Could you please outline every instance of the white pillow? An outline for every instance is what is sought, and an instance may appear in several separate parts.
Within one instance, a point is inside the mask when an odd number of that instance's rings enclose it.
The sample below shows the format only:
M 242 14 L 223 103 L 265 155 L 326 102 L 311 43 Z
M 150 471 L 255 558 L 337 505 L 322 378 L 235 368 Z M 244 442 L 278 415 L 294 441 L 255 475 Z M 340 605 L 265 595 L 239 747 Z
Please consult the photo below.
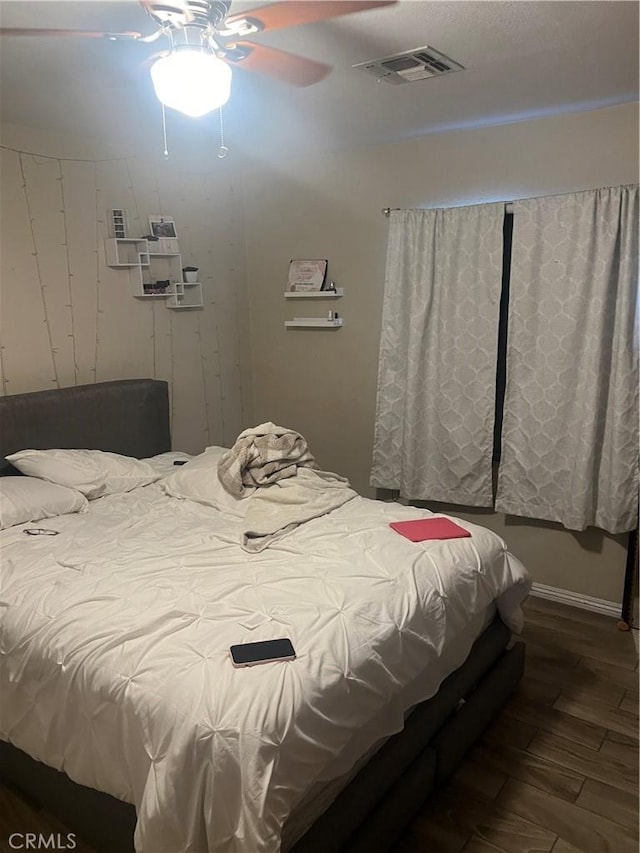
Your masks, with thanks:
M 89 506 L 86 498 L 76 490 L 53 484 L 37 478 L 14 476 L 0 477 L 0 528 L 4 529 L 16 525 L 45 518 L 86 510 Z
M 106 495 L 127 492 L 137 487 L 147 485 L 160 477 L 147 462 L 113 453 L 96 450 L 72 449 L 52 449 L 50 450 L 24 450 L 5 457 L 24 474 L 78 490 L 90 500 Z
M 223 454 L 227 452 L 228 448 L 212 446 L 183 466 L 177 468 L 174 473 L 160 482 L 159 486 L 164 493 L 173 497 L 195 501 L 235 515 L 242 515 L 244 511 L 243 501 L 234 497 L 225 490 L 218 477 L 218 463 Z

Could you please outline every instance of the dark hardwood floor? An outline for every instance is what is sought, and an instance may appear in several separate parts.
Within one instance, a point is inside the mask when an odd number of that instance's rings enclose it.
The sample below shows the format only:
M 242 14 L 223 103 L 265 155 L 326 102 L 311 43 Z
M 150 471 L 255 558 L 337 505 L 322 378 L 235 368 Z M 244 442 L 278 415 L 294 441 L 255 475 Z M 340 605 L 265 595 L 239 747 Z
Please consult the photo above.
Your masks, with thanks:
M 631 853 L 638 853 L 638 674 L 637 633 L 617 631 L 615 619 L 532 597 L 525 606 L 526 671 L 520 689 L 473 750 L 450 783 L 426 805 L 396 847 L 394 853 Z
M 426 804 L 394 849 L 393 853 L 638 853 L 638 674 L 637 634 L 617 631 L 615 619 L 531 597 L 526 605 L 527 670 L 518 692 L 483 736 L 449 784 Z M 50 816 L 6 788 L 0 788 L 0 852 L 13 853 L 7 839 L 12 832 L 60 833 L 63 844 L 66 829 Z M 92 853 L 78 840 L 77 853 Z

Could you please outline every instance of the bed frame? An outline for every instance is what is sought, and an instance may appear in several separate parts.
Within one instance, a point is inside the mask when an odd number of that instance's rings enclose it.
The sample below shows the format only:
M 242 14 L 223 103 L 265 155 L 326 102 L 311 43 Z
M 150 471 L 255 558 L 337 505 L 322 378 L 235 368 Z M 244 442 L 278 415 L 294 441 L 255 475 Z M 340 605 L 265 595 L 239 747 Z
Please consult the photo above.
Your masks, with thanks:
M 386 853 L 432 791 L 439 787 L 455 770 L 465 754 L 517 686 L 524 670 L 524 643 L 512 644 L 509 629 L 497 618 L 476 641 L 466 662 L 446 679 L 435 696 L 414 708 L 401 732 L 389 738 L 305 834 L 290 847 L 290 853 Z M 141 458 L 171 450 L 167 383 L 153 380 L 125 380 L 0 398 L 0 475 L 18 474 L 3 457 L 20 449 L 77 448 L 101 449 Z M 46 808 L 101 853 L 127 853 L 132 850 L 136 817 L 134 806 L 71 781 L 65 774 L 43 765 L 8 743 L 0 741 L 0 777 Z

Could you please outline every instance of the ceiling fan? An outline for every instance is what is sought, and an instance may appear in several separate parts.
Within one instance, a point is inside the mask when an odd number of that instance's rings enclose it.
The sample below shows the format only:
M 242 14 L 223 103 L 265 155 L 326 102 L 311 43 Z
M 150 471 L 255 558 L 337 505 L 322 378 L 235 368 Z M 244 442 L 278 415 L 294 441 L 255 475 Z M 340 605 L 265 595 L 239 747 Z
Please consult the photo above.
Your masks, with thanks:
M 229 14 L 232 0 L 139 0 L 157 27 L 149 36 L 136 31 L 106 32 L 82 30 L 1 28 L 0 35 L 19 36 L 74 36 L 153 43 L 164 37 L 169 41 L 169 49 L 151 57 L 150 71 L 156 94 L 163 104 L 195 117 L 201 116 L 223 105 L 229 99 L 231 82 L 231 66 L 240 66 L 250 71 L 264 74 L 295 86 L 304 87 L 320 82 L 332 70 L 330 65 L 244 39 L 262 32 L 316 22 L 355 12 L 394 5 L 397 0 L 284 0 L 257 8 L 245 14 Z

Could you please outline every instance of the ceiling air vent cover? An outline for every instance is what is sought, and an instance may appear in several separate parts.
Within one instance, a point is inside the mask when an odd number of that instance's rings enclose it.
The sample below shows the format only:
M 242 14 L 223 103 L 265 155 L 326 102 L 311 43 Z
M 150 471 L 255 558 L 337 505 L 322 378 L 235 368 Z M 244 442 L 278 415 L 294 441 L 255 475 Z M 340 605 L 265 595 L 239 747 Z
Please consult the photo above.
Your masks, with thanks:
M 455 71 L 464 70 L 464 66 L 448 57 L 444 54 L 430 46 L 425 46 L 352 66 L 361 69 L 375 76 L 377 80 L 382 80 L 394 84 L 401 84 L 443 75 Z

